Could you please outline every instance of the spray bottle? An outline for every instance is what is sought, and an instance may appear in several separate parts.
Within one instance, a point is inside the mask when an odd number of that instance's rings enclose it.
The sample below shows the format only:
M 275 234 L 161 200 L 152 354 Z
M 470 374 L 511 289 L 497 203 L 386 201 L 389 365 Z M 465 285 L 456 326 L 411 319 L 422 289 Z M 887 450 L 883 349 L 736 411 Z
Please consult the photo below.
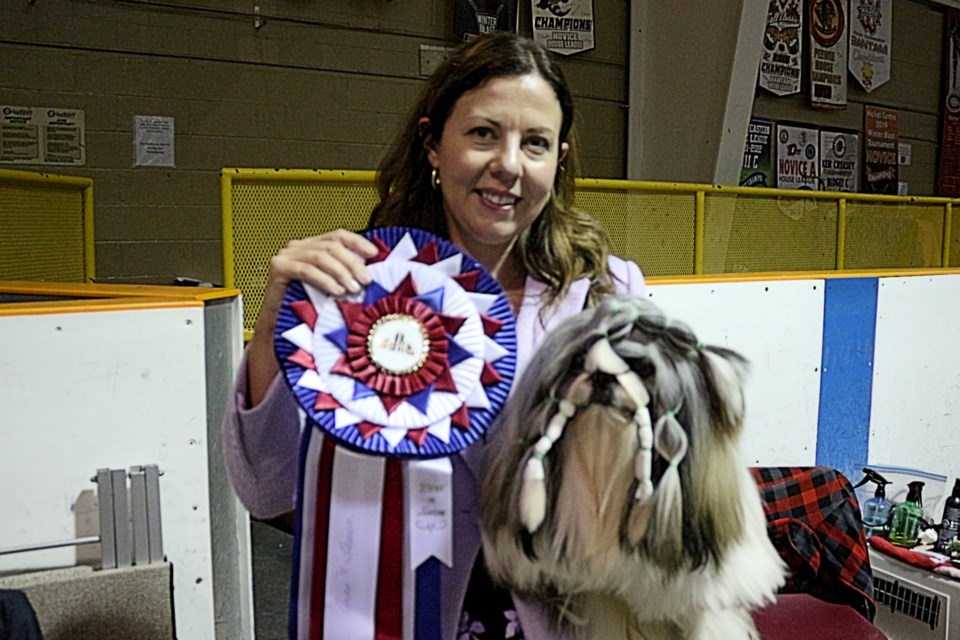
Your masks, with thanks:
M 935 550 L 942 553 L 945 552 L 950 543 L 958 537 L 958 528 L 960 528 L 960 478 L 957 478 L 951 496 L 947 498 L 944 506 L 940 530 L 937 542 L 935 546 Z
M 854 488 L 860 487 L 868 482 L 874 483 L 876 487 L 874 496 L 864 501 L 862 508 L 862 516 L 866 537 L 868 538 L 874 535 L 883 535 L 886 531 L 893 505 L 885 496 L 885 486 L 892 483 L 874 470 L 867 468 L 863 468 L 864 477 Z
M 908 482 L 908 494 L 905 501 L 896 505 L 892 511 L 890 526 L 889 541 L 895 545 L 910 548 L 916 545 L 919 537 L 920 528 L 923 523 L 922 490 L 925 482 L 919 481 Z

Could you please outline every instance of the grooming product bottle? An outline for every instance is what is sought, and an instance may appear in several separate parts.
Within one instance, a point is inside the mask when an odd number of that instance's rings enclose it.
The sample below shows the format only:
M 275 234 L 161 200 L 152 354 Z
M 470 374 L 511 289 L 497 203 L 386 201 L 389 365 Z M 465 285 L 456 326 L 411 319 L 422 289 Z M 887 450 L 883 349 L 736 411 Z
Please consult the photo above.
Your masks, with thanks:
M 855 488 L 869 482 L 876 484 L 874 496 L 864 501 L 862 507 L 862 519 L 867 539 L 873 535 L 884 534 L 889 521 L 893 504 L 885 497 L 885 486 L 891 483 L 873 469 L 863 468 L 864 478 L 857 484 Z
M 960 529 L 960 478 L 956 478 L 951 497 L 947 498 L 943 511 L 940 530 L 937 542 L 934 549 L 939 552 L 945 552 L 950 543 L 958 537 L 958 529 Z
M 915 546 L 918 540 L 920 529 L 923 522 L 922 495 L 922 489 L 925 484 L 921 481 L 908 482 L 908 494 L 906 500 L 893 507 L 890 524 L 889 541 L 895 545 L 909 548 Z

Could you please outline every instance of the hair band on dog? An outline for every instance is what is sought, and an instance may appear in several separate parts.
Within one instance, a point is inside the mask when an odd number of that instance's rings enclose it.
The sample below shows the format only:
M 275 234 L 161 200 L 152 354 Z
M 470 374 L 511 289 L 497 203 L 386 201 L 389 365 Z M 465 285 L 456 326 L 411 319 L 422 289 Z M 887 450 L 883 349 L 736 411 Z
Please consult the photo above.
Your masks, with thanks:
M 558 411 L 550 419 L 546 432 L 537 440 L 525 467 L 520 497 L 521 520 L 528 532 L 533 533 L 539 528 L 545 517 L 546 496 L 544 458 L 561 436 L 565 425 L 569 419 L 575 415 L 578 406 L 566 398 L 557 400 Z

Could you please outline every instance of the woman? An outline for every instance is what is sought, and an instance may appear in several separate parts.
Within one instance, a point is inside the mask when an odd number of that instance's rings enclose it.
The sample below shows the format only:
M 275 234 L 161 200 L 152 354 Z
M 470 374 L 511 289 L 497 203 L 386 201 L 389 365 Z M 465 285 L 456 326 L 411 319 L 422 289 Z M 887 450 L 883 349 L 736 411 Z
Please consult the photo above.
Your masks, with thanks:
M 370 226 L 396 225 L 421 228 L 451 240 L 480 262 L 501 285 L 517 317 L 517 378 L 545 334 L 560 322 L 616 290 L 641 295 L 645 287 L 638 265 L 609 256 L 605 232 L 591 217 L 572 210 L 576 149 L 572 128 L 574 116 L 571 94 L 563 75 L 544 48 L 528 39 L 499 33 L 467 44 L 441 66 L 427 83 L 377 176 L 381 201 L 371 215 Z M 273 348 L 274 327 L 287 285 L 297 279 L 335 296 L 356 291 L 371 281 L 364 262 L 378 253 L 374 245 L 356 233 L 341 230 L 291 243 L 271 260 L 264 300 L 224 423 L 224 446 L 229 475 L 240 498 L 254 516 L 268 519 L 293 509 L 300 428 L 294 399 L 279 379 Z M 454 566 L 441 574 L 443 638 L 454 638 L 470 571 L 480 548 L 476 482 L 481 444 L 453 456 L 455 532 Z M 520 604 L 518 610 L 527 638 L 545 637 L 549 624 L 536 605 Z

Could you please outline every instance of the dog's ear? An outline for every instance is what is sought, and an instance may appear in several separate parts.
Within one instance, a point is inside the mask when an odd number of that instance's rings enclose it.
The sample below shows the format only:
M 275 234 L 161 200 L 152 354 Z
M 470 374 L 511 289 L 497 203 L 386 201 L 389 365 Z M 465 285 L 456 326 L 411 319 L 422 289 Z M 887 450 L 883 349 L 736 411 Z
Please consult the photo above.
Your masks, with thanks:
M 737 433 L 744 421 L 745 409 L 744 387 L 749 373 L 749 365 L 746 359 L 734 351 L 721 347 L 707 346 L 702 349 L 701 354 L 705 363 L 705 374 L 709 383 L 716 391 L 712 396 L 712 409 L 717 426 Z

